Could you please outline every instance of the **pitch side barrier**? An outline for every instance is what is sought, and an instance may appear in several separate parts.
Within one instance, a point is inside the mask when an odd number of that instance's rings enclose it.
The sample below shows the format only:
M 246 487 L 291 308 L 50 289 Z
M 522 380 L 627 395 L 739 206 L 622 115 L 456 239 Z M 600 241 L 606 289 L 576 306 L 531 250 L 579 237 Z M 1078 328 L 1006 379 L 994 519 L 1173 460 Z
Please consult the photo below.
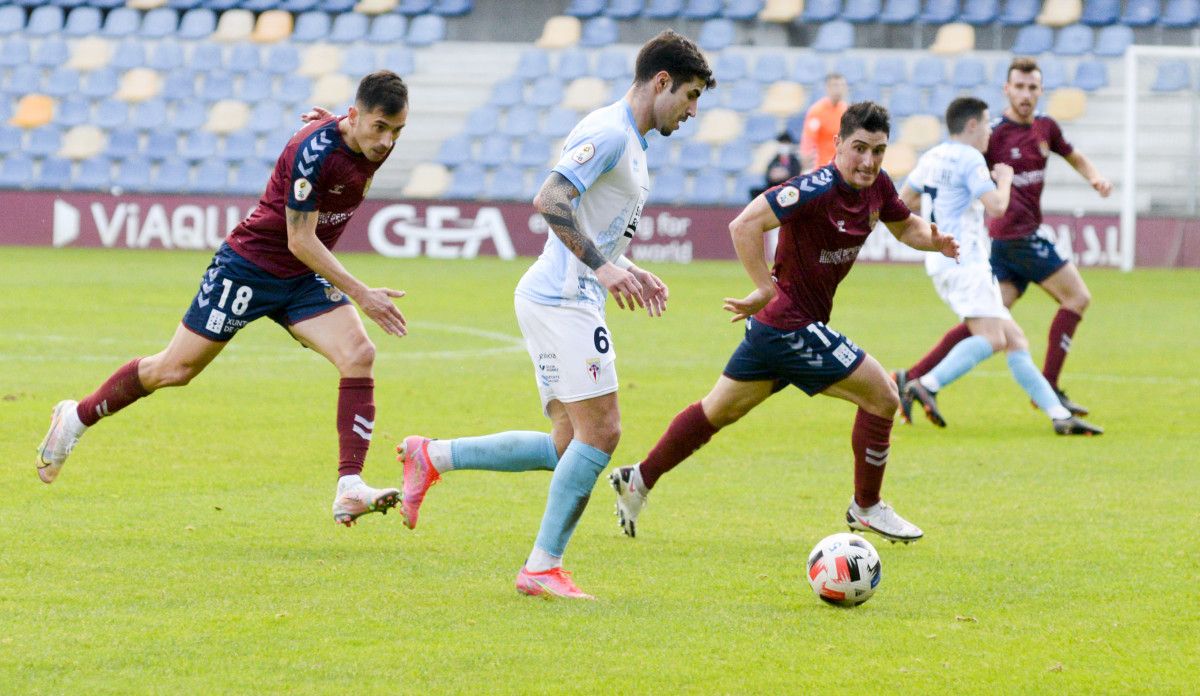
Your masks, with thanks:
M 257 204 L 254 198 L 234 197 L 2 191 L 0 197 L 0 245 L 158 249 L 212 249 Z M 473 258 L 480 255 L 507 258 L 539 255 L 546 238 L 547 226 L 529 204 L 452 201 L 404 201 L 368 200 L 356 211 L 337 247 L 339 251 L 373 252 L 389 257 Z M 635 261 L 653 263 L 736 258 L 726 226 L 741 209 L 733 207 L 674 207 L 649 205 L 645 209 L 627 255 Z M 1121 267 L 1121 238 L 1117 216 L 1047 215 L 1041 232 L 1053 238 L 1064 255 L 1070 254 L 1079 266 Z M 1200 220 L 1193 218 L 1142 218 L 1137 221 L 1136 265 L 1140 267 L 1200 267 Z M 865 241 L 859 254 L 859 261 L 916 263 L 923 255 L 900 244 L 880 225 Z

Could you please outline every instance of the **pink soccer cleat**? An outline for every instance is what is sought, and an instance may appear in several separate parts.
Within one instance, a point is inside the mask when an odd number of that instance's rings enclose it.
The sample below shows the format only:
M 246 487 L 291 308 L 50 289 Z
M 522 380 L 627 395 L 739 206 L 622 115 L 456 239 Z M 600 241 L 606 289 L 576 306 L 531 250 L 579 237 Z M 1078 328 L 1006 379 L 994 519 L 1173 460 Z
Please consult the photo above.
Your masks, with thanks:
M 532 572 L 523 567 L 516 577 L 516 590 L 522 594 L 549 599 L 553 597 L 594 600 L 595 597 L 580 590 L 574 583 L 569 572 L 560 567 L 540 572 Z
M 398 460 L 403 462 L 403 495 L 401 509 L 404 525 L 410 529 L 415 529 L 418 519 L 419 509 L 429 488 L 440 480 L 440 475 L 429 460 L 428 445 L 431 439 L 420 436 L 408 436 L 397 448 Z

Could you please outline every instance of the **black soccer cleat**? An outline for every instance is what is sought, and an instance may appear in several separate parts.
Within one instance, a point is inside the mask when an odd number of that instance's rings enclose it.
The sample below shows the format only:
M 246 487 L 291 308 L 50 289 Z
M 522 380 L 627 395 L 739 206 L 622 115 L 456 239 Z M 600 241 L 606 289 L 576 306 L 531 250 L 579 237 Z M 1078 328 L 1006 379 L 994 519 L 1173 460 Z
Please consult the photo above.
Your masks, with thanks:
M 1074 415 L 1068 418 L 1053 420 L 1054 429 L 1057 435 L 1082 435 L 1089 436 L 1102 434 L 1104 432 L 1102 428 L 1089 423 Z
M 904 369 L 899 369 L 891 373 L 892 380 L 896 383 L 899 394 L 902 419 L 905 424 L 912 424 L 912 406 L 913 400 L 911 396 L 906 393 L 906 387 L 909 382 L 908 371 Z
M 928 419 L 936 426 L 943 428 L 947 425 L 938 408 L 936 398 L 936 392 L 932 392 L 927 389 L 917 380 L 912 380 L 906 385 L 905 390 L 910 402 L 915 401 L 920 403 Z
M 1090 409 L 1075 402 L 1068 398 L 1064 391 L 1055 388 L 1055 393 L 1062 405 L 1075 416 L 1088 415 Z

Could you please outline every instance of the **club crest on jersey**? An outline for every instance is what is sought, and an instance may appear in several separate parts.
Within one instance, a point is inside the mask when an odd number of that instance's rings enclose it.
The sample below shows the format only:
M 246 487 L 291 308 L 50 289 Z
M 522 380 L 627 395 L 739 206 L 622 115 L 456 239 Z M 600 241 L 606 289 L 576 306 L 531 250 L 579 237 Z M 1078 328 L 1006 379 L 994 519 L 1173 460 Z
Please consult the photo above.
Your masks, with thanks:
M 1044 141 L 1038 141 L 1038 147 L 1041 154 L 1044 158 L 1049 156 L 1050 152 L 1050 147 L 1048 142 Z
M 590 143 L 585 143 L 576 149 L 571 158 L 578 164 L 584 164 L 592 159 L 595 153 L 595 147 Z
M 335 287 L 329 286 L 323 289 L 328 299 L 331 302 L 340 302 L 344 297 L 344 293 Z
M 303 178 L 295 179 L 294 186 L 294 196 L 297 201 L 303 201 L 307 199 L 312 192 L 312 185 L 307 179 Z
M 799 199 L 799 191 L 796 187 L 790 186 L 782 187 L 776 196 L 776 203 L 781 207 L 787 207 L 795 204 Z
M 590 358 L 585 361 L 586 365 L 586 369 L 594 382 L 598 382 L 598 378 L 601 370 L 601 362 L 599 358 Z

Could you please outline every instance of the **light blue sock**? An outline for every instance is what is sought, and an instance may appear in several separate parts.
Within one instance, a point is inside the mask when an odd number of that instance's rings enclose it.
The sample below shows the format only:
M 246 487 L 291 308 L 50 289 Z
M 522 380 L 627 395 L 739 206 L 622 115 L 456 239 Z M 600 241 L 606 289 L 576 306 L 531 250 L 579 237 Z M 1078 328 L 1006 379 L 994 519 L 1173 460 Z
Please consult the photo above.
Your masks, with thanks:
M 946 356 L 929 374 L 920 378 L 920 382 L 929 389 L 936 392 L 947 386 L 993 354 L 993 349 L 990 343 L 985 337 L 973 335 L 957 344 Z
M 514 472 L 537 470 L 554 470 L 558 461 L 557 452 L 550 436 L 546 433 L 526 431 L 509 431 L 485 436 L 457 438 L 451 441 L 451 460 L 453 469 L 460 470 L 465 469 Z
M 1038 406 L 1042 410 L 1053 419 L 1062 419 L 1070 417 L 1070 413 L 1062 404 L 1049 383 L 1041 372 L 1035 365 L 1028 351 L 1012 351 L 1007 354 L 1007 363 L 1015 379 L 1022 388 Z
M 572 440 L 559 462 L 552 477 L 545 511 L 535 545 L 553 556 L 562 557 L 566 546 L 587 503 L 596 481 L 610 461 L 610 455 L 576 440 Z

